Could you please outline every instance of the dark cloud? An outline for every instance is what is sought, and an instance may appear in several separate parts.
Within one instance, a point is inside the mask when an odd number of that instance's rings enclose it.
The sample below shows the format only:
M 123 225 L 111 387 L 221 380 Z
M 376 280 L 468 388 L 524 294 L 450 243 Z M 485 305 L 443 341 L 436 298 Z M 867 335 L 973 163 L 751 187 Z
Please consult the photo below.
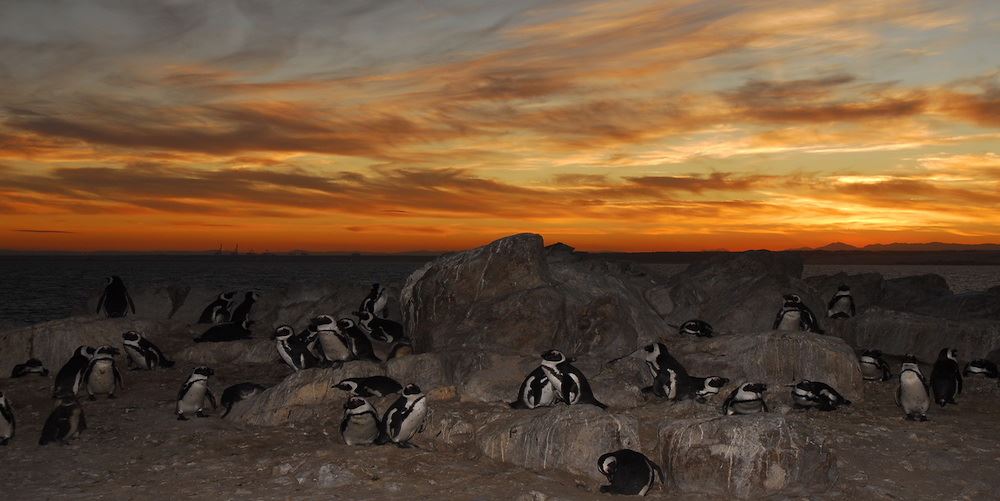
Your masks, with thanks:
M 58 230 L 29 229 L 15 229 L 11 231 L 18 232 L 28 233 L 51 234 L 68 234 L 77 233 L 72 231 Z

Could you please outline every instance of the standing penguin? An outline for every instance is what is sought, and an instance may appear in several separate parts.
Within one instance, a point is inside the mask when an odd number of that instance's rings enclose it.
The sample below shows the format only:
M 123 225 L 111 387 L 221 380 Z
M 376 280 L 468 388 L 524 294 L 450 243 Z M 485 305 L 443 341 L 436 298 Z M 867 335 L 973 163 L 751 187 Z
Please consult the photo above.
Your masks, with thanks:
M 48 417 L 44 424 L 38 445 L 44 445 L 58 440 L 64 444 L 86 430 L 87 426 L 82 408 L 74 397 L 60 398 L 57 405 Z
M 363 330 L 368 332 L 373 339 L 386 343 L 391 343 L 393 340 L 405 337 L 403 325 L 391 320 L 377 317 L 373 313 L 366 311 L 358 312 L 359 324 Z
M 927 421 L 926 414 L 930 404 L 926 381 L 921 372 L 915 356 L 907 355 L 904 359 L 899 376 L 899 386 L 896 393 L 896 404 L 903 409 L 907 420 L 914 420 Z
M 387 297 L 385 288 L 381 287 L 379 283 L 374 283 L 369 293 L 365 298 L 359 308 L 359 313 L 366 311 L 371 313 L 376 316 L 385 317 L 387 313 L 386 309 L 387 301 Z
M 571 364 L 562 352 L 555 350 L 549 350 L 541 355 L 542 359 L 541 366 L 559 398 L 568 405 L 574 405 L 582 403 L 594 405 L 602 409 L 607 409 L 606 405 L 597 400 L 588 381 L 581 371 Z
M 162 351 L 140 333 L 136 331 L 128 331 L 122 334 L 122 341 L 127 357 L 127 365 L 130 369 L 134 366 L 140 369 L 152 370 L 158 367 L 169 368 L 173 366 L 174 362 L 168 359 Z
M 856 312 L 854 301 L 851 292 L 850 287 L 846 285 L 840 285 L 837 291 L 828 303 L 828 318 L 849 318 L 855 316 Z
M 127 316 L 129 309 L 135 315 L 135 306 L 125 286 L 123 281 L 118 275 L 106 277 L 106 285 L 101 297 L 98 302 L 97 314 L 103 309 L 107 317 L 112 318 L 122 318 Z
M 784 302 L 782 307 L 778 312 L 772 328 L 776 330 L 789 331 L 799 331 L 812 332 L 821 334 L 825 332 L 819 326 L 815 316 L 811 310 L 802 302 L 800 297 L 796 294 L 787 294 L 783 296 Z
M 418 386 L 412 383 L 404 387 L 401 396 L 392 404 L 383 417 L 381 425 L 382 433 L 379 438 L 379 444 L 391 442 L 402 448 L 408 448 L 413 446 L 409 442 L 415 434 L 423 432 L 428 409 L 426 397 Z
M 403 388 L 400 383 L 390 377 L 377 375 L 377 376 L 350 378 L 344 379 L 331 387 L 349 392 L 351 395 L 359 397 L 375 397 L 379 398 L 401 392 Z
M 932 370 L 931 377 L 931 386 L 934 396 L 935 402 L 942 407 L 949 403 L 956 404 L 955 397 L 959 394 L 961 394 L 963 382 L 962 377 L 957 360 L 957 350 L 946 348 L 941 350 Z
M 659 466 L 644 455 L 631 449 L 622 449 L 617 451 L 602 455 L 598 460 L 599 471 L 607 477 L 610 485 L 600 486 L 600 492 L 615 494 L 644 496 L 652 487 L 658 477 L 661 483 L 664 484 L 664 476 L 662 470 Z
M 12 407 L 9 401 L 1 391 L 0 394 L 0 446 L 4 446 L 8 444 L 10 440 L 14 438 L 16 427 L 16 422 Z
M 217 324 L 230 321 L 230 309 L 237 293 L 236 291 L 230 291 L 221 294 L 202 311 L 197 323 L 202 324 Z
M 115 363 L 115 356 L 119 354 L 119 350 L 110 346 L 102 346 L 97 348 L 84 374 L 83 378 L 86 383 L 89 400 L 96 400 L 95 394 L 107 394 L 109 399 L 116 398 L 115 393 L 118 389 L 123 387 L 121 375 Z
M 252 312 L 256 303 L 259 299 L 259 294 L 253 290 L 249 292 L 246 292 L 243 300 L 236 308 L 233 312 L 230 319 L 231 323 L 242 323 L 245 321 L 250 321 Z
M 43 377 L 48 375 L 49 371 L 39 359 L 31 358 L 24 363 L 15 365 L 10 376 L 12 378 L 18 378 L 30 374 L 36 374 Z
M 803 380 L 793 386 L 792 393 L 793 402 L 796 408 L 806 409 L 815 407 L 822 411 L 831 411 L 842 405 L 850 405 L 851 402 L 838 393 L 835 389 L 825 383 L 807 380 Z
M 238 402 L 252 398 L 267 389 L 262 385 L 250 382 L 244 382 L 229 386 L 223 392 L 220 399 L 220 404 L 225 408 L 225 412 L 220 417 L 225 418 L 231 411 L 233 406 Z
M 643 389 L 643 392 L 650 392 L 659 397 L 664 397 L 670 400 L 675 400 L 678 396 L 679 387 L 687 383 L 688 373 L 679 362 L 672 357 L 663 343 L 652 343 L 643 348 L 646 365 L 654 379 L 653 385 Z
M 544 407 L 553 405 L 557 400 L 557 394 L 544 369 L 540 366 L 528 374 L 518 390 L 518 395 L 515 401 L 509 403 L 509 407 L 517 409 L 533 409 L 539 407 Z
M 177 420 L 188 420 L 185 414 L 195 413 L 197 417 L 208 417 L 204 412 L 205 401 L 208 400 L 214 410 L 217 406 L 215 398 L 208 384 L 208 380 L 210 376 L 214 375 L 214 371 L 210 367 L 201 366 L 194 369 L 178 393 L 176 408 Z
M 371 342 L 367 336 L 361 329 L 354 320 L 347 318 L 343 318 L 337 321 L 337 327 L 339 331 L 349 339 L 351 352 L 354 358 L 360 360 L 365 360 L 377 362 L 382 362 L 375 356 Z
M 888 381 L 892 376 L 888 365 L 883 358 L 882 352 L 878 350 L 865 350 L 859 358 L 859 363 L 864 380 L 869 381 Z
M 74 352 L 73 356 L 64 364 L 57 374 L 54 383 L 53 398 L 70 397 L 74 397 L 77 395 L 83 380 L 84 373 L 89 366 L 91 356 L 96 352 L 94 348 L 87 346 L 79 346 Z
M 380 432 L 380 424 L 376 409 L 365 398 L 351 397 L 344 405 L 345 412 L 340 425 L 340 433 L 346 445 L 367 445 L 372 444 L 378 439 Z
M 732 391 L 722 405 L 722 411 L 724 415 L 745 414 L 749 414 L 763 412 L 770 412 L 764 399 L 764 393 L 767 389 L 766 385 L 762 383 L 744 383 Z
M 308 329 L 317 331 L 317 338 L 320 350 L 324 359 L 330 362 L 344 362 L 352 360 L 354 357 L 351 339 L 341 332 L 336 320 L 332 316 L 326 315 L 320 315 L 311 320 Z
M 277 352 L 284 362 L 296 371 L 321 366 L 321 361 L 308 349 L 308 345 L 298 339 L 292 327 L 283 324 L 276 329 L 273 336 L 275 340 Z
M 680 335 L 692 335 L 698 337 L 713 337 L 713 327 L 708 323 L 698 319 L 693 319 L 683 323 L 678 329 Z
M 963 376 L 966 377 L 979 375 L 989 378 L 996 379 L 998 376 L 998 366 L 993 362 L 986 359 L 976 359 L 967 363 L 963 371 Z

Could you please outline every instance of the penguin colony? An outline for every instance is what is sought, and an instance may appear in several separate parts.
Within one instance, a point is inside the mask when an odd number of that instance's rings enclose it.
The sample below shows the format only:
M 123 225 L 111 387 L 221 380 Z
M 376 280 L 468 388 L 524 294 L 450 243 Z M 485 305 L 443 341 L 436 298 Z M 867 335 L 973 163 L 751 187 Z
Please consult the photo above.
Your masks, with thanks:
M 281 360 L 294 371 L 315 368 L 337 368 L 351 360 L 385 361 L 412 352 L 412 344 L 402 325 L 386 318 L 387 297 L 385 289 L 375 283 L 352 319 L 321 315 L 312 318 L 299 333 L 290 325 L 279 325 L 271 336 Z M 402 385 L 386 375 L 343 379 L 331 387 L 349 393 L 340 425 L 341 436 L 346 445 L 373 445 L 394 444 L 402 448 L 417 447 L 410 441 L 423 430 L 429 410 L 426 396 L 417 384 Z M 85 389 L 90 400 L 101 394 L 112 400 L 125 387 L 115 359 L 121 352 L 113 346 L 79 346 L 56 374 L 52 394 L 56 404 L 44 424 L 38 444 L 66 443 L 88 428 L 78 394 Z M 927 381 L 914 355 L 905 356 L 898 375 L 896 402 L 907 420 L 926 421 L 930 404 L 953 405 L 962 390 L 963 377 L 999 378 L 997 364 L 983 358 L 970 361 L 960 371 L 957 350 L 942 348 Z M 556 349 L 540 354 L 539 365 L 526 375 L 510 408 L 529 409 L 559 405 L 592 405 L 604 410 L 608 407 L 597 399 L 584 373 L 572 364 L 577 361 Z M 651 382 L 641 393 L 672 401 L 691 399 L 704 404 L 731 382 L 719 375 L 693 376 L 669 352 L 666 344 L 656 341 L 633 353 L 644 360 Z M 238 291 L 223 292 L 202 310 L 197 323 L 211 326 L 193 342 L 222 342 L 251 338 L 253 308 L 260 298 L 258 291 L 247 291 L 234 310 Z M 600 492 L 644 496 L 664 474 L 660 467 L 640 452 L 624 449 L 601 455 L 596 465 L 610 483 L 600 487 Z M 215 374 L 212 368 L 200 365 L 191 371 L 177 393 L 175 411 L 178 420 L 210 416 L 205 410 L 219 407 L 208 380 Z M 825 382 L 804 380 L 789 385 L 795 409 L 832 411 L 852 403 Z M 140 332 L 126 331 L 121 338 L 129 370 L 155 370 L 174 367 L 174 362 Z M 768 412 L 765 383 L 749 381 L 738 384 L 721 403 L 721 413 L 726 416 Z M 815 316 L 797 294 L 786 294 L 772 326 L 777 330 L 823 333 Z M 136 310 L 120 276 L 109 277 L 97 308 L 110 318 L 121 318 Z M 880 350 L 864 350 L 858 359 L 864 381 L 885 382 L 894 378 Z M 243 382 L 227 387 L 220 396 L 225 418 L 237 403 L 257 396 L 268 388 L 254 382 Z M 857 311 L 849 287 L 842 284 L 827 305 L 828 319 L 852 318 Z M 15 438 L 16 421 L 11 401 L 0 391 L 0 447 Z M 694 318 L 677 327 L 680 335 L 712 338 L 714 331 L 710 323 Z M 10 377 L 47 376 L 49 372 L 38 358 L 15 366 Z M 383 398 L 398 395 L 381 415 L 369 399 Z

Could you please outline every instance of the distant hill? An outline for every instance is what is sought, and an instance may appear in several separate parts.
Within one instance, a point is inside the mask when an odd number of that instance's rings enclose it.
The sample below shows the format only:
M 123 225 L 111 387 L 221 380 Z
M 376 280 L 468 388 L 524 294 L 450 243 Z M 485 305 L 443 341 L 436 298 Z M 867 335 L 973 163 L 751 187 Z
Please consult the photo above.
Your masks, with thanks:
M 871 244 L 860 248 L 841 242 L 834 242 L 821 247 L 813 248 L 806 247 L 793 249 L 788 249 L 794 251 L 868 251 L 883 252 L 902 251 L 915 252 L 970 251 L 1000 251 L 1000 244 L 961 244 L 934 242 L 926 243 L 905 243 Z

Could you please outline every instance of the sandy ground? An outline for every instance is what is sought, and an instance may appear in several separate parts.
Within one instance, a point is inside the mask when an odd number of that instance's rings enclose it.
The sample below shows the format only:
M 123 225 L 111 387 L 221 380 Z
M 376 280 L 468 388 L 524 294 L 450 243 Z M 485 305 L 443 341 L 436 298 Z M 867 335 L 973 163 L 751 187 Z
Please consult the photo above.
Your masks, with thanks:
M 331 407 L 328 421 L 306 426 L 274 428 L 247 428 L 217 418 L 221 411 L 209 418 L 178 422 L 173 414 L 175 394 L 193 365 L 181 365 L 172 369 L 150 372 L 124 372 L 127 387 L 116 400 L 82 401 L 90 428 L 69 445 L 37 446 L 40 429 L 51 407 L 51 378 L 0 379 L 0 387 L 14 403 L 19 426 L 12 444 L 0 449 L 0 487 L 3 499 L 307 499 L 431 499 L 480 500 L 608 499 L 597 492 L 598 482 L 552 471 L 534 472 L 481 457 L 473 451 L 440 449 L 423 436 L 414 441 L 424 447 L 406 450 L 393 447 L 351 447 L 341 444 L 337 427 L 343 410 Z M 809 496 L 824 499 L 993 499 L 1000 485 L 1000 392 L 995 381 L 971 381 L 958 406 L 931 409 L 929 423 L 905 422 L 893 402 L 894 382 L 867 385 L 864 402 L 834 413 L 789 411 L 787 418 L 811 426 L 838 457 L 839 479 L 830 490 Z M 246 368 L 218 366 L 212 386 L 218 396 L 228 384 L 250 380 L 272 385 L 288 372 L 282 365 Z M 656 488 L 649 498 L 701 499 Z

